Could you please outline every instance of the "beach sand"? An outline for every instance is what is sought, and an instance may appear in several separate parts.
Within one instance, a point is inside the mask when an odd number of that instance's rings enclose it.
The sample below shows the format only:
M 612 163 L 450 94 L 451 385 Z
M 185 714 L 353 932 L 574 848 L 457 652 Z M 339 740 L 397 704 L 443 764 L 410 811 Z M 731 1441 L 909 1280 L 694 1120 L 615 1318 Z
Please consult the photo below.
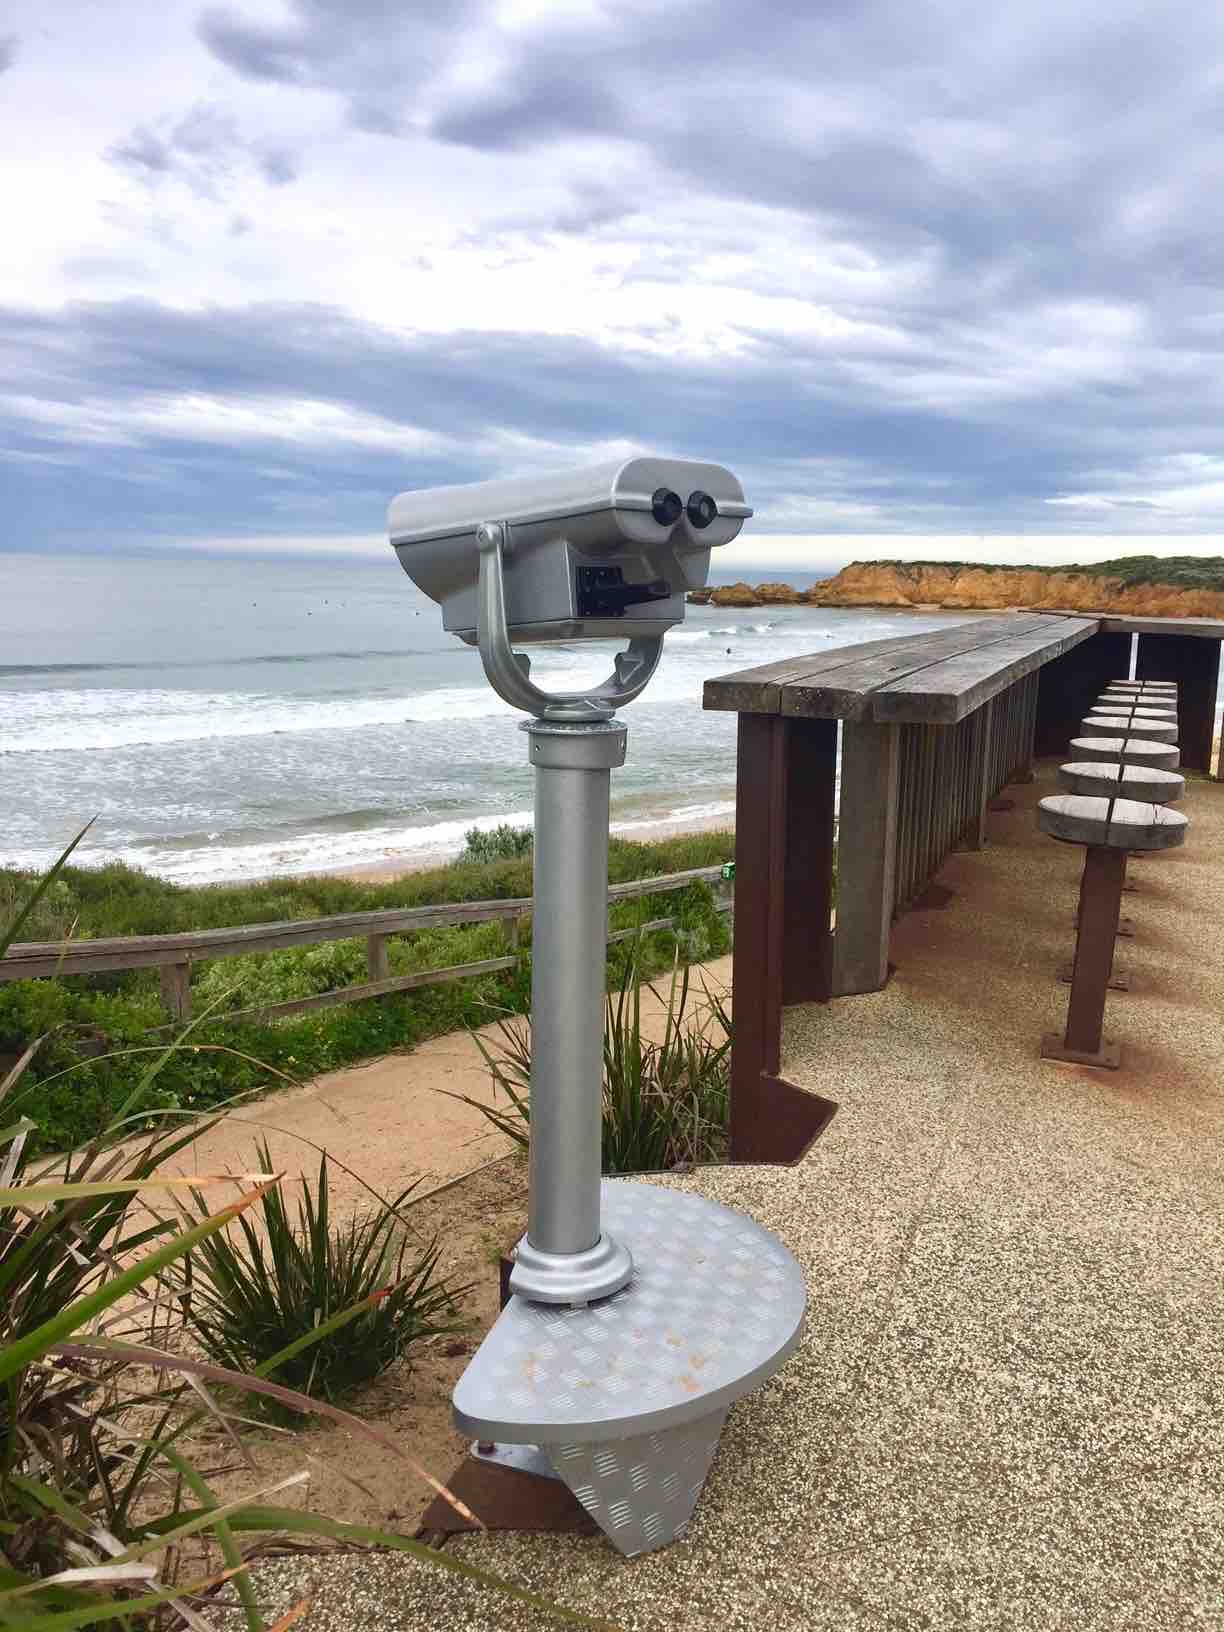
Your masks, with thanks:
M 442 854 L 432 852 L 427 854 L 411 853 L 362 865 L 323 870 L 319 876 L 332 876 L 365 883 L 392 883 L 401 877 L 443 866 L 454 859 L 454 853 Z M 613 836 L 635 841 L 648 842 L 707 832 L 734 831 L 734 817 L 729 812 L 724 816 L 663 822 L 649 821 L 639 818 L 612 821 L 610 829 Z

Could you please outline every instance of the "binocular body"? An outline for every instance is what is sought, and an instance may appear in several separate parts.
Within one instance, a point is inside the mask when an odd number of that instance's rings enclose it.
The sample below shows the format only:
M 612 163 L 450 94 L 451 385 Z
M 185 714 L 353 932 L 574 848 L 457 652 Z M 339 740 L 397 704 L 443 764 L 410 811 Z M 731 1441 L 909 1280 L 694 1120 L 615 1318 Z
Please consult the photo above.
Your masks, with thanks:
M 654 457 L 639 457 L 567 472 L 405 492 L 393 499 L 388 514 L 389 537 L 402 567 L 415 584 L 441 607 L 444 629 L 472 645 L 478 642 L 479 527 L 501 523 L 505 615 L 509 636 L 515 642 L 658 637 L 685 618 L 685 592 L 705 585 L 712 548 L 731 542 L 752 512 L 735 475 L 719 465 Z

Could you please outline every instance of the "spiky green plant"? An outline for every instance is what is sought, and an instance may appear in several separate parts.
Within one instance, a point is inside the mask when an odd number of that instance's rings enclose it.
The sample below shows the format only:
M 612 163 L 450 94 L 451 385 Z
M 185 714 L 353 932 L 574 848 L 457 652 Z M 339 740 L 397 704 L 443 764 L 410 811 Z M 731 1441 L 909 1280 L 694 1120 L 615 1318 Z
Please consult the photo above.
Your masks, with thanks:
M 458 1299 L 471 1288 L 450 1284 L 438 1275 L 439 1247 L 436 1239 L 414 1244 L 402 1225 L 402 1209 L 420 1180 L 380 1207 L 353 1214 L 343 1224 L 332 1221 L 328 1157 L 323 1153 L 313 1189 L 303 1178 L 296 1223 L 291 1219 L 280 1184 L 263 1194 L 258 1212 L 236 1220 L 235 1229 L 209 1238 L 190 1257 L 181 1302 L 189 1324 L 213 1359 L 241 1371 L 261 1365 L 341 1310 L 368 1304 L 361 1315 L 276 1368 L 276 1379 L 324 1399 L 334 1400 L 376 1376 L 426 1338 L 454 1330 L 459 1322 Z M 256 1151 L 256 1166 L 269 1169 L 272 1160 L 265 1141 Z M 207 1215 L 202 1196 L 196 1195 L 192 1223 Z
M 603 1051 L 602 1112 L 602 1168 L 608 1174 L 655 1171 L 720 1160 L 725 1154 L 729 1113 L 729 1071 L 732 1022 L 724 997 L 704 986 L 702 999 L 692 1003 L 692 970 L 675 959 L 664 998 L 657 985 L 640 982 L 637 957 L 627 958 L 618 987 L 606 1000 Z M 457 1095 L 522 1147 L 529 1143 L 532 1046 L 530 1024 L 526 1019 L 502 1015 L 497 1022 L 500 1044 L 493 1048 L 478 1032 L 472 1035 L 506 1104 L 488 1105 L 465 1095 Z M 642 1020 L 642 984 L 665 1004 L 661 1038 L 653 1038 Z

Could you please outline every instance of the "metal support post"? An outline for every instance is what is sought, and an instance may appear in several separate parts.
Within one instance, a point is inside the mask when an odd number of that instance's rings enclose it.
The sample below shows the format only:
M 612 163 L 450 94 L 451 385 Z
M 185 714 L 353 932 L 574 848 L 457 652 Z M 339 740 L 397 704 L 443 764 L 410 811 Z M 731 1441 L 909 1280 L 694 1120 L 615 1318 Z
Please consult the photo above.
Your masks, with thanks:
M 1051 1032 L 1042 1037 L 1042 1057 L 1063 1062 L 1117 1068 L 1120 1063 L 1119 1045 L 1104 1041 L 1102 1034 L 1107 989 L 1112 975 L 1127 851 L 1093 844 L 1086 849 L 1080 896 L 1079 922 L 1066 1027 L 1062 1038 Z
M 611 721 L 574 724 L 535 719 L 524 724 L 535 774 L 535 829 L 529 1225 L 510 1279 L 511 1290 L 537 1302 L 579 1304 L 611 1295 L 628 1281 L 634 1268 L 629 1253 L 600 1231 L 601 1093 L 607 922 L 607 866 L 611 768 L 625 763 L 626 727 Z

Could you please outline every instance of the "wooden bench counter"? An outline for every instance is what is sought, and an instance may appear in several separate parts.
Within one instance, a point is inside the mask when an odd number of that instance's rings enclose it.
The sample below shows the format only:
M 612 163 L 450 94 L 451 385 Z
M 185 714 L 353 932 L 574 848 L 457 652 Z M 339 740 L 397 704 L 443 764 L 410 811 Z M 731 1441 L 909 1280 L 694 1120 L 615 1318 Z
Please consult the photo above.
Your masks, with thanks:
M 886 982 L 892 917 L 920 895 L 951 849 L 983 844 L 989 803 L 1005 783 L 1027 774 L 1036 741 L 1045 737 L 1062 749 L 1107 684 L 1130 673 L 1130 636 L 1102 631 L 1099 617 L 1018 611 L 972 619 L 951 627 L 839 647 L 710 679 L 704 687 L 704 707 L 739 715 L 737 778 L 735 1034 L 732 1064 L 732 1155 L 737 1160 L 770 1159 L 769 1125 L 795 1115 L 794 1088 L 779 1077 L 782 1006 L 879 989 Z M 836 810 L 841 765 L 836 929 L 832 928 Z

